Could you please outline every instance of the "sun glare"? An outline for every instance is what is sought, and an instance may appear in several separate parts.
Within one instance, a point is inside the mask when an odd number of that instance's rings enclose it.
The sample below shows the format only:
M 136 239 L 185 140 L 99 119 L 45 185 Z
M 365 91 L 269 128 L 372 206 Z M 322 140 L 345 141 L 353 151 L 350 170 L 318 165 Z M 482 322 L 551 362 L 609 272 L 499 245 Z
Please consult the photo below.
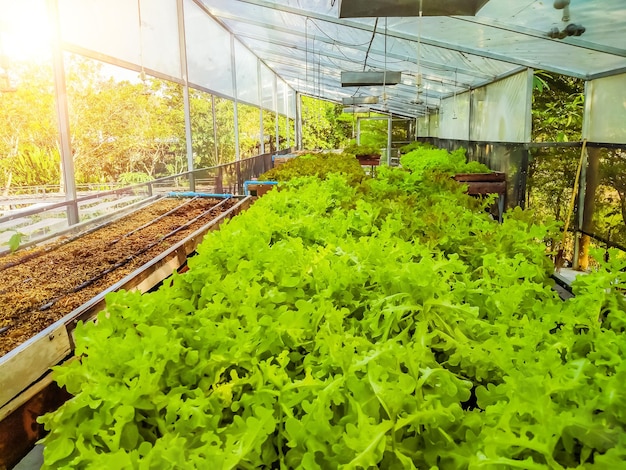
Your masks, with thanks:
M 50 55 L 50 29 L 45 0 L 26 0 L 16 1 L 0 0 L 0 10 L 3 14 L 0 18 L 0 55 L 4 55 L 10 60 L 35 60 L 45 58 Z

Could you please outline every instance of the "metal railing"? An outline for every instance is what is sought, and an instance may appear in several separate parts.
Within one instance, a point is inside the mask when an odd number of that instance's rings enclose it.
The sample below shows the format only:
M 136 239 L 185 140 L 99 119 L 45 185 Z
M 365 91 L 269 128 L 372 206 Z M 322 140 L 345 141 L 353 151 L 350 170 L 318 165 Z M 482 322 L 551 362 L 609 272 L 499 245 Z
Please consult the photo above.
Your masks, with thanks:
M 128 207 L 139 205 L 142 200 L 148 200 L 175 191 L 198 191 L 214 193 L 227 193 L 241 196 L 244 192 L 244 181 L 256 178 L 273 167 L 272 156 L 289 153 L 290 148 L 272 153 L 268 153 L 245 159 L 216 166 L 199 169 L 168 176 L 145 182 L 92 193 L 70 200 L 55 202 L 50 202 L 42 198 L 41 203 L 35 207 L 13 210 L 0 217 L 0 227 L 4 226 L 4 231 L 16 231 L 12 226 L 18 227 L 19 223 L 9 224 L 9 222 L 24 219 L 23 227 L 30 223 L 41 222 L 46 216 L 55 214 L 55 221 L 62 223 L 54 225 L 54 229 L 28 240 L 23 246 L 29 246 L 41 242 L 90 222 L 94 223 L 102 220 L 103 216 L 89 208 L 105 198 L 113 199 L 105 204 L 113 213 L 121 209 L 116 206 L 116 198 L 128 197 L 124 202 Z M 67 216 L 72 209 L 84 214 L 84 218 L 94 217 L 92 221 L 79 220 L 79 224 L 72 225 L 67 222 L 63 224 L 59 218 L 59 213 L 65 211 Z M 23 204 L 18 197 L 13 200 L 4 200 L 5 205 L 13 204 L 18 205 Z M 0 253 L 7 251 L 0 248 Z

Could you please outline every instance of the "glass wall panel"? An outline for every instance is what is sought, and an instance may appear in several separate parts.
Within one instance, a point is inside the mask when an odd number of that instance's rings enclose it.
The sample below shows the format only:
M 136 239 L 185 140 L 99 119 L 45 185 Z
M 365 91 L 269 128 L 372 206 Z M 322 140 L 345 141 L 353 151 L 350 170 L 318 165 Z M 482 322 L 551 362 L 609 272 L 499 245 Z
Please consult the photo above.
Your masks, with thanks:
M 236 39 L 235 44 L 236 75 L 238 99 L 256 105 L 260 105 L 258 85 L 259 87 L 258 66 L 258 61 L 257 57 L 238 41 Z
M 392 119 L 392 148 L 398 148 L 409 143 L 415 137 L 411 135 L 411 131 L 413 128 L 411 124 L 411 120 L 405 119 Z
M 291 146 L 290 141 L 294 139 L 289 128 L 289 119 L 285 116 L 280 115 L 279 118 L 279 150 L 286 149 Z
M 277 111 L 279 114 L 286 115 L 287 113 L 287 104 L 286 97 L 287 85 L 283 80 L 277 79 Z
M 363 118 L 359 120 L 359 145 L 372 146 L 382 150 L 387 148 L 388 138 L 388 119 L 373 119 Z
M 297 145 L 296 138 L 296 134 L 295 119 L 288 118 L 288 122 L 289 130 L 288 138 L 289 136 L 288 147 L 294 147 L 294 149 Z
M 169 0 L 141 0 L 141 37 L 143 66 L 173 77 L 182 78 L 181 70 L 180 55 L 177 2 Z M 119 29 L 116 28 L 114 34 L 119 34 Z
M 562 221 L 566 215 L 574 183 L 578 162 L 580 158 L 580 149 L 563 147 L 557 148 L 535 148 L 530 151 L 529 166 L 527 180 L 527 206 L 535 210 L 540 220 L 544 220 L 551 217 Z
M 438 110 L 437 112 L 429 115 L 428 118 L 428 136 L 431 137 L 439 137 L 439 117 L 440 115 Z
M 417 136 L 420 137 L 428 137 L 429 135 L 429 120 L 430 116 L 426 115 L 417 119 Z
M 185 31 L 189 79 L 191 83 L 230 97 L 233 97 L 232 56 L 230 34 L 211 18 L 198 6 L 191 0 L 185 0 L 184 4 L 185 24 Z
M 139 24 L 139 9 L 136 1 L 120 0 L 59 0 L 60 26 L 63 41 L 135 64 L 141 65 L 141 39 Z
M 216 164 L 221 164 L 231 162 L 235 160 L 235 140 L 234 117 L 234 102 L 227 99 L 215 97 L 215 111 L 217 130 L 217 160 Z
M 595 142 L 610 143 L 626 143 L 626 73 L 589 81 L 587 92 L 588 105 L 585 111 L 585 126 L 588 140 Z
M 472 93 L 472 108 L 471 139 L 479 141 L 506 142 L 530 142 L 530 126 L 528 120 L 529 103 L 532 98 L 532 90 L 528 76 L 529 72 L 525 71 L 478 89 Z
M 138 73 L 130 71 L 78 55 L 66 54 L 66 75 L 76 179 L 80 183 L 125 181 L 129 178 L 152 179 L 186 170 L 184 113 L 182 102 L 182 88 L 178 84 L 148 76 L 144 82 L 138 79 Z
M 276 111 L 275 107 L 276 105 L 274 97 L 276 92 L 275 81 L 276 77 L 274 73 L 266 66 L 262 64 L 261 67 L 261 76 L 262 98 L 262 104 L 263 108 L 272 111 Z
M 600 239 L 605 241 L 604 246 L 616 244 L 626 248 L 626 145 L 621 148 L 588 148 L 588 164 L 585 181 L 586 191 L 595 196 L 587 200 L 587 213 L 591 223 L 583 225 L 583 230 L 596 236 Z
M 296 93 L 294 89 L 290 87 L 288 89 L 288 94 L 287 98 L 288 102 L 288 115 L 291 119 L 296 117 Z
M 239 140 L 240 156 L 243 159 L 261 154 L 260 147 L 260 112 L 259 108 L 254 106 L 238 103 L 238 118 Z
M 449 139 L 468 140 L 469 136 L 469 112 L 470 108 L 469 97 L 469 93 L 465 92 L 442 100 L 440 113 L 439 132 L 439 137 Z
M 263 121 L 264 143 L 264 153 L 270 153 L 275 152 L 277 148 L 276 145 L 276 113 L 271 111 L 263 110 Z
M 204 168 L 216 165 L 218 161 L 215 137 L 211 95 L 207 93 L 194 89 L 190 88 L 189 92 L 190 96 L 190 109 L 192 133 L 192 145 L 194 160 L 194 164 L 196 168 Z
M 44 193 L 48 187 L 52 192 L 65 191 L 61 185 L 60 158 L 58 150 L 58 136 L 55 106 L 54 83 L 51 53 L 47 35 L 49 31 L 45 0 L 12 1 L 0 0 L 2 15 L 0 22 L 0 191 L 8 196 L 18 193 L 38 192 L 35 187 L 42 187 Z M 7 240 L 0 236 L 0 245 Z M 0 215 L 5 208 L 0 206 Z

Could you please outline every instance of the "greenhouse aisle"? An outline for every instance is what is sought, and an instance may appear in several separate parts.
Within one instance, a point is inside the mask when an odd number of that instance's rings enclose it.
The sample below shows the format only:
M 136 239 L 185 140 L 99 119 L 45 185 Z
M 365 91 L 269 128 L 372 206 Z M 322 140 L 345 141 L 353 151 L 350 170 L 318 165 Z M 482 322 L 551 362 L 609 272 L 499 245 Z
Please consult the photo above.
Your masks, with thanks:
M 26 455 L 14 468 L 14 470 L 39 470 L 43 465 L 43 445 L 36 445 L 33 450 Z

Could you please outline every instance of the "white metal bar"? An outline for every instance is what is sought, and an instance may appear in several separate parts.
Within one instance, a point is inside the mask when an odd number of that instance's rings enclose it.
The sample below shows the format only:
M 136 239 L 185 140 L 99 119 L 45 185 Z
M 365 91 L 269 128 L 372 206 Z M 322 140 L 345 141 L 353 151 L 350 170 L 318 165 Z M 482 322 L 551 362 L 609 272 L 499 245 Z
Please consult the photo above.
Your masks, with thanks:
M 65 198 L 67 202 L 67 219 L 69 225 L 76 225 L 79 221 L 78 207 L 76 203 L 76 189 L 75 172 L 71 144 L 68 101 L 63 56 L 60 43 L 61 43 L 60 21 L 57 0 L 48 0 L 47 4 L 49 20 L 52 27 L 51 34 L 51 44 L 54 72 L 55 96 L 57 119 L 57 124 L 59 132 L 60 149 Z

